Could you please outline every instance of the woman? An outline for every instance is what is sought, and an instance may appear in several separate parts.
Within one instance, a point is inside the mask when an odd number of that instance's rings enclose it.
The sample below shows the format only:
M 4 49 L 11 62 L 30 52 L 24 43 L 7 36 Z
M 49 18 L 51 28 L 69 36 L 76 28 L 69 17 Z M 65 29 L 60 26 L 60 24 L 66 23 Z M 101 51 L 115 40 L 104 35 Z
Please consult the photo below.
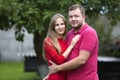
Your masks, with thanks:
M 49 63 L 49 60 L 53 61 L 57 64 L 61 64 L 64 63 L 67 57 L 74 46 L 79 39 L 80 35 L 75 36 L 72 41 L 70 45 L 70 46 L 67 47 L 66 43 L 65 38 L 67 31 L 67 25 L 66 20 L 63 15 L 59 14 L 55 14 L 52 18 L 50 23 L 48 31 L 47 36 L 44 40 L 44 46 L 43 44 L 44 54 L 48 63 L 48 66 L 52 65 Z M 42 80 L 45 80 L 47 77 L 47 80 L 65 80 L 65 71 L 60 71 L 62 72 L 54 73 L 55 74 L 50 74 L 46 77 Z

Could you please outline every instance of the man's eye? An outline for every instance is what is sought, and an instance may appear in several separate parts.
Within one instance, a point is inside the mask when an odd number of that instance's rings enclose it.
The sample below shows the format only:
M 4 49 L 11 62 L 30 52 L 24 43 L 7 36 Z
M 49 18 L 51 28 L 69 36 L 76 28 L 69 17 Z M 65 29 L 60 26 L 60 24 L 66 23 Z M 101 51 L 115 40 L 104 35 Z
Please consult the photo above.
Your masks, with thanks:
M 75 15 L 75 17 L 80 17 L 77 15 Z
M 69 16 L 69 18 L 72 18 L 72 16 Z

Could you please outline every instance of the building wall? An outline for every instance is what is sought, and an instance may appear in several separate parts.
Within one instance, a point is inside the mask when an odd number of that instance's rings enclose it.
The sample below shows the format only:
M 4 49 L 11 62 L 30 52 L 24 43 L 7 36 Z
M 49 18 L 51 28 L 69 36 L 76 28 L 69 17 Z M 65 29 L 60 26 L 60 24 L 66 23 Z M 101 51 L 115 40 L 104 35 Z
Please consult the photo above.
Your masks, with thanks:
M 35 54 L 33 47 L 33 35 L 31 34 L 27 34 L 29 33 L 25 32 L 24 42 L 20 42 L 15 40 L 15 33 L 14 35 L 15 29 L 13 28 L 8 31 L 1 31 L 0 29 L 0 61 L 22 61 L 24 59 L 24 55 L 28 54 L 32 55 L 36 55 Z

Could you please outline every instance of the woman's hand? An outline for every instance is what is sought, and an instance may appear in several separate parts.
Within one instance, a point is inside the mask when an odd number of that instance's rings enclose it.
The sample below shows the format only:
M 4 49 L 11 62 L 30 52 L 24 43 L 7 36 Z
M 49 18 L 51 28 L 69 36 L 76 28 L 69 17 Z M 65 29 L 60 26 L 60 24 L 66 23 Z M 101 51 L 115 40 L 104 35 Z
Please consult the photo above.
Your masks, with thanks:
M 72 40 L 70 45 L 73 47 L 74 47 L 74 46 L 80 38 L 80 35 L 79 34 L 75 36 Z

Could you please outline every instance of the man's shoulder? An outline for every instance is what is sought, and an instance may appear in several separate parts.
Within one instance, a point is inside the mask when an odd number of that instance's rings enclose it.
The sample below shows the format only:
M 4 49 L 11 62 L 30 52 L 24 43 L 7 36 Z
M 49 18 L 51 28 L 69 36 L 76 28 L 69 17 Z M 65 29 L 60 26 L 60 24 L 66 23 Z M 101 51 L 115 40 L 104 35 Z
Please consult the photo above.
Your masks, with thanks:
M 88 25 L 87 24 L 87 28 L 83 31 L 86 32 L 92 33 L 97 31 L 92 27 Z

